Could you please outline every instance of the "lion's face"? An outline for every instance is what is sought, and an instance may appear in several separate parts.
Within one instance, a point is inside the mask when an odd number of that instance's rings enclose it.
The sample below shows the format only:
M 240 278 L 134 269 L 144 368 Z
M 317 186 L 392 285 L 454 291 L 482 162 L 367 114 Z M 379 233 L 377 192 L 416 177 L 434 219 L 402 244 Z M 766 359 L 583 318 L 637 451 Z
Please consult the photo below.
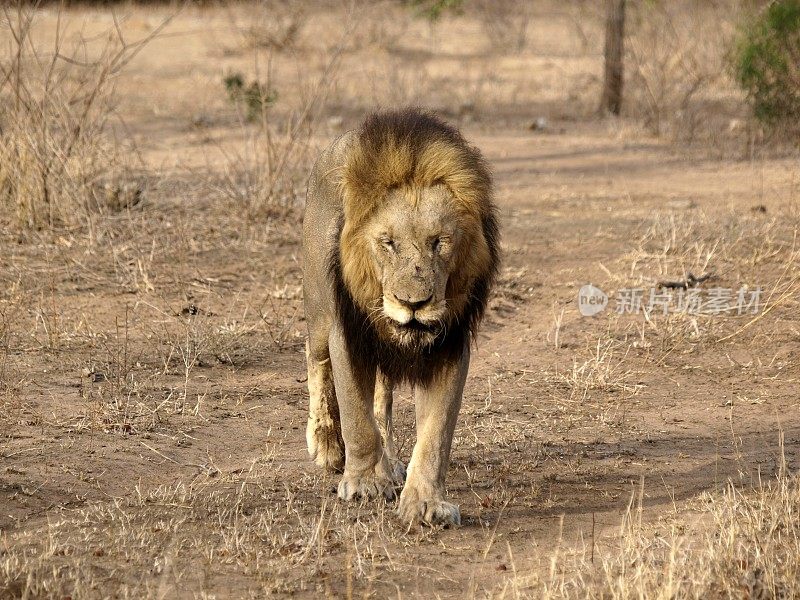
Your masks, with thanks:
M 461 241 L 461 233 L 454 225 L 459 222 L 451 193 L 443 184 L 419 190 L 397 189 L 391 191 L 387 202 L 372 216 L 366 229 L 375 266 L 380 278 L 382 297 L 375 310 L 381 312 L 390 335 L 399 343 L 409 345 L 430 343 L 447 324 L 448 308 L 446 292 L 456 253 Z

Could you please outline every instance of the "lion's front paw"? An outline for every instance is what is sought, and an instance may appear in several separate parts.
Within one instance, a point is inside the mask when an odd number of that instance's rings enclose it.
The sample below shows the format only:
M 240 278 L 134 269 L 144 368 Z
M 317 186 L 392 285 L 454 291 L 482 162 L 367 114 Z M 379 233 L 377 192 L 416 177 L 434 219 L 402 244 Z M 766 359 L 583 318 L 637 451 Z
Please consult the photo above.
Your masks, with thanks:
M 421 493 L 414 487 L 407 484 L 400 497 L 398 512 L 401 519 L 407 523 L 421 522 L 427 525 L 447 527 L 461 525 L 460 511 L 458 505 L 447 502 L 433 494 L 427 496 Z
M 338 487 L 338 495 L 342 500 L 349 501 L 356 499 L 371 499 L 376 498 L 382 495 L 386 500 L 393 500 L 396 495 L 396 490 L 397 482 L 390 477 L 377 474 L 355 475 L 345 473 Z
M 344 467 L 344 447 L 337 431 L 332 423 L 326 425 L 311 416 L 308 421 L 306 433 L 308 452 L 317 465 L 330 471 L 341 472 Z

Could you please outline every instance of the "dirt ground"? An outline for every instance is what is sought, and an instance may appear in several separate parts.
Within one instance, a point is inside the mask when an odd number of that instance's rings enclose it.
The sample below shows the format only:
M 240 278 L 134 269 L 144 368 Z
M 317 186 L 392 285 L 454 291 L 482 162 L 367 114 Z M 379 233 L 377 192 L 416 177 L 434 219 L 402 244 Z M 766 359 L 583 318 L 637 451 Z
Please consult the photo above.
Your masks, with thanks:
M 300 248 L 301 199 L 270 217 L 252 218 L 226 194 L 230 153 L 245 152 L 249 130 L 226 100 L 220 79 L 233 68 L 247 69 L 253 57 L 226 37 L 232 14 L 212 10 L 182 12 L 118 80 L 119 107 L 147 170 L 145 202 L 104 220 L 95 231 L 20 232 L 7 223 L 0 237 L 0 572 L 1 596 L 84 597 L 259 597 L 265 593 L 300 596 L 499 597 L 531 594 L 552 576 L 561 552 L 608 552 L 630 503 L 641 502 L 644 520 L 690 519 L 702 492 L 773 477 L 784 455 L 790 470 L 798 468 L 800 335 L 798 248 L 800 165 L 795 157 L 719 157 L 718 148 L 681 146 L 643 132 L 633 120 L 599 120 L 589 115 L 600 56 L 548 48 L 568 22 L 535 20 L 536 34 L 522 57 L 488 58 L 479 40 L 463 46 L 413 20 L 393 51 L 369 45 L 347 50 L 309 151 L 312 155 L 376 104 L 423 102 L 457 123 L 492 163 L 501 218 L 503 269 L 473 356 L 448 477 L 448 493 L 462 507 L 463 527 L 451 530 L 405 529 L 385 502 L 346 505 L 335 498 L 336 476 L 319 472 L 305 451 L 306 402 Z M 702 288 L 763 288 L 764 305 L 756 315 L 616 314 L 616 291 L 712 273 Z M 411 394 L 403 389 L 395 405 L 400 454 L 408 460 L 414 438 Z M 486 67 L 495 79 L 473 102 L 442 86 L 444 76 L 481 78 Z M 588 282 L 610 294 L 611 306 L 592 318 L 578 313 L 577 290 Z M 125 27 L 146 30 L 167 11 L 133 9 Z M 110 22 L 105 14 L 78 10 L 68 14 L 88 33 Z M 326 12 L 304 24 L 306 45 L 337 17 Z M 390 85 L 363 83 L 394 68 L 405 95 L 394 99 Z M 276 58 L 274 79 L 290 78 L 295 58 Z M 324 52 L 301 47 L 309 64 L 323 64 Z M 451 26 L 473 34 L 477 25 L 466 15 Z M 527 127 L 538 116 L 547 117 L 540 128 Z

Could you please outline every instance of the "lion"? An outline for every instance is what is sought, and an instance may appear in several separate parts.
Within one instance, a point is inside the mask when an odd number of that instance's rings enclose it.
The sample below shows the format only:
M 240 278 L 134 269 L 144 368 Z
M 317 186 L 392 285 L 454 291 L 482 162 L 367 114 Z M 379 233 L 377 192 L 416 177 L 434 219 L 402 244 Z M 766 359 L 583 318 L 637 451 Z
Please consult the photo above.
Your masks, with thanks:
M 445 500 L 445 482 L 453 436 L 469 365 L 471 341 L 482 318 L 499 264 L 499 236 L 489 169 L 479 150 L 469 145 L 458 130 L 429 113 L 414 109 L 372 113 L 358 128 L 343 135 L 321 154 L 310 176 L 303 227 L 304 301 L 308 329 L 307 358 L 310 403 L 306 434 L 309 453 L 319 466 L 342 473 L 337 495 L 342 499 L 393 498 L 402 485 L 397 512 L 403 521 L 445 526 L 461 524 L 460 507 Z M 397 456 L 392 433 L 393 387 L 404 383 L 414 387 L 417 439 L 406 471 Z

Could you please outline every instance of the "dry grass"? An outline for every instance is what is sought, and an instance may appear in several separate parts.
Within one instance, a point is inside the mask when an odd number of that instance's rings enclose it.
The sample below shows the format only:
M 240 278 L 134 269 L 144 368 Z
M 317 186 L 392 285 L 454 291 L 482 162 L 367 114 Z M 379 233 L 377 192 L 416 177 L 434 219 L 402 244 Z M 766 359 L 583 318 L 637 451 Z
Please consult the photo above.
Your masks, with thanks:
M 609 287 L 645 289 L 645 295 L 639 319 L 635 321 L 618 320 L 610 327 L 624 332 L 619 336 L 635 354 L 645 356 L 659 364 L 672 354 L 692 354 L 709 348 L 711 344 L 730 341 L 746 331 L 748 337 L 756 334 L 751 327 L 767 315 L 791 317 L 798 306 L 794 293 L 800 288 L 800 274 L 798 270 L 798 217 L 792 203 L 779 218 L 767 216 L 758 209 L 747 213 L 692 210 L 658 213 L 644 223 L 636 244 L 618 263 L 618 268 L 609 273 Z M 736 290 L 762 288 L 758 315 L 719 314 L 685 311 L 663 315 L 658 311 L 649 314 L 645 308 L 651 288 L 673 296 L 672 311 L 676 308 L 679 291 L 661 288 L 664 282 L 684 282 L 690 275 L 709 278 L 698 286 L 705 294 L 711 288 Z M 767 336 L 781 335 L 781 330 L 771 325 L 760 333 Z M 771 318 L 761 324 L 771 323 Z
M 632 255 L 631 272 L 641 268 L 649 263 L 654 266 L 658 275 L 666 277 L 694 272 L 698 276 L 711 270 L 719 275 L 731 273 L 738 277 L 751 275 L 767 264 L 785 264 L 793 259 L 797 251 L 795 239 L 800 225 L 796 212 L 789 207 L 780 218 L 764 216 L 756 210 L 744 215 L 736 213 L 723 215 L 700 212 L 656 215 L 648 229 L 640 238 L 639 247 Z
M 629 397 L 637 393 L 641 386 L 630 381 L 635 377 L 635 373 L 627 368 L 627 354 L 620 355 L 620 345 L 609 337 L 605 336 L 596 340 L 595 345 L 589 349 L 590 356 L 585 362 L 575 358 L 570 370 L 566 372 L 556 372 L 551 375 L 558 384 L 565 386 L 569 391 L 569 401 L 585 402 L 593 391 L 598 391 L 610 393 L 621 393 L 623 397 Z
M 275 457 L 281 442 L 272 438 L 264 454 L 246 467 L 221 476 L 213 463 L 198 465 L 193 482 L 136 490 L 136 494 L 53 515 L 41 526 L 6 535 L 0 558 L 0 581 L 5 597 L 94 597 L 96 589 L 123 596 L 148 597 L 218 593 L 242 585 L 252 593 L 328 593 L 345 585 L 367 595 L 380 592 L 386 577 L 407 574 L 411 557 L 430 541 L 430 533 L 408 534 L 396 526 L 388 505 L 352 506 L 294 491 L 281 479 Z M 800 580 L 800 531 L 797 516 L 800 505 L 800 484 L 779 462 L 777 478 L 742 488 L 730 482 L 719 491 L 704 492 L 686 507 L 653 523 L 645 518 L 645 479 L 633 492 L 618 530 L 599 531 L 577 548 L 559 545 L 554 551 L 540 556 L 541 567 L 533 572 L 517 569 L 510 548 L 500 549 L 511 568 L 507 580 L 487 595 L 493 598 L 729 598 L 734 597 L 791 598 Z M 513 498 L 502 483 L 476 489 L 486 506 L 505 507 Z M 337 556 L 347 557 L 346 581 L 330 574 Z M 330 483 L 312 477 L 299 483 L 300 489 L 312 490 Z M 493 546 L 495 531 L 486 530 L 484 560 Z M 157 460 L 174 460 L 147 443 Z M 411 576 L 419 581 L 428 576 L 417 573 Z M 478 589 L 470 597 L 483 597 Z
M 599 599 L 660 598 L 710 599 L 725 598 L 794 598 L 800 581 L 800 521 L 797 516 L 800 505 L 800 480 L 786 471 L 785 463 L 779 462 L 777 478 L 767 481 L 757 480 L 753 485 L 742 487 L 730 482 L 719 491 L 705 492 L 694 500 L 689 509 L 661 518 L 656 524 L 645 522 L 643 505 L 645 479 L 633 493 L 618 531 L 585 540 L 584 547 L 576 550 L 564 549 L 542 559 L 543 570 L 534 574 L 516 573 L 491 597 L 502 598 L 595 598 Z
M 426 540 L 429 534 L 405 535 L 395 524 L 389 507 L 383 504 L 347 505 L 304 493 L 284 482 L 274 455 L 282 440 L 270 438 L 265 453 L 237 471 L 221 476 L 213 464 L 195 465 L 198 473 L 190 484 L 165 485 L 147 491 L 138 486 L 134 495 L 55 515 L 39 527 L 4 539 L 8 549 L 0 553 L 0 597 L 93 597 L 98 589 L 122 597 L 205 596 L 248 590 L 250 594 L 293 593 L 323 593 L 344 582 L 333 580 L 328 571 L 335 567 L 332 556 L 346 555 L 349 586 L 356 580 L 366 595 L 372 592 L 378 577 L 404 568 L 402 556 L 387 554 L 386 545 L 400 540 L 412 547 Z M 302 490 L 316 489 L 331 482 L 308 477 L 298 488 Z M 149 444 L 142 443 L 157 459 L 169 463 L 172 459 Z M 125 571 L 117 569 L 121 561 L 127 564 Z

